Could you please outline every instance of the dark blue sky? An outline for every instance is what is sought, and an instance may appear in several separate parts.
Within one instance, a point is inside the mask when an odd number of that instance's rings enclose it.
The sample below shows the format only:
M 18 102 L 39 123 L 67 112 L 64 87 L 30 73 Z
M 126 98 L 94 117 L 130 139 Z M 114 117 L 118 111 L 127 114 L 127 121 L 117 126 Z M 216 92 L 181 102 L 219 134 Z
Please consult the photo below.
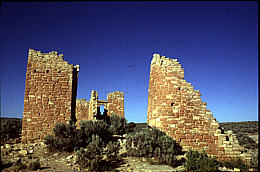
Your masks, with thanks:
M 80 64 L 78 92 L 77 98 L 83 98 L 90 99 L 91 90 L 97 90 L 100 98 L 105 100 L 108 93 L 114 91 L 123 91 L 125 95 L 125 115 L 128 121 L 141 122 L 146 122 L 148 94 L 150 62 L 154 53 L 158 53 L 167 57 L 177 58 L 184 68 L 185 79 L 201 92 L 203 102 L 208 102 L 208 107 L 219 122 L 258 120 L 258 2 L 199 2 L 191 1 L 189 2 L 79 2 L 75 3 L 63 2 L 52 3 L 48 2 L 34 3 L 2 3 L 1 12 L 1 116 L 14 117 L 22 117 L 26 70 L 28 50 L 30 48 L 46 53 L 50 51 L 55 51 L 64 55 L 64 59 L 73 65 Z

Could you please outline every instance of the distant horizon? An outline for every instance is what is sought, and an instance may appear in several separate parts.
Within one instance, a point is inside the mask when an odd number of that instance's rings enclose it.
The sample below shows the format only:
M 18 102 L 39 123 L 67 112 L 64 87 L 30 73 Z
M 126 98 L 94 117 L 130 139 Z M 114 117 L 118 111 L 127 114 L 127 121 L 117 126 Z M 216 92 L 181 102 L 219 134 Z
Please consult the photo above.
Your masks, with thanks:
M 223 123 L 236 122 L 252 122 L 259 121 L 257 120 L 253 121 L 255 120 L 249 121 L 230 121 L 220 122 L 216 119 L 218 123 Z M 24 118 L 15 117 L 11 117 L 1 116 L 1 118 L 5 118 L 16 119 L 22 119 Z M 148 123 L 146 122 L 133 122 L 136 123 Z M 134 121 L 128 121 L 126 118 L 128 124 L 129 123 Z

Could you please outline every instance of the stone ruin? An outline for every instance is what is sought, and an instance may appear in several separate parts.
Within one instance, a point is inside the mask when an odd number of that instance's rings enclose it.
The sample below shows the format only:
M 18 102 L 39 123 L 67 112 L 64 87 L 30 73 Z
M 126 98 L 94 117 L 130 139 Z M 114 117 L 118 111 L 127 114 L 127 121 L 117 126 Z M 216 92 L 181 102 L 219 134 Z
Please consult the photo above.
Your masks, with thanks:
M 150 71 L 150 75 L 148 97 L 147 124 L 155 127 L 163 131 L 180 143 L 183 149 L 187 151 L 189 149 L 201 151 L 204 150 L 209 154 L 221 160 L 236 157 L 240 157 L 246 161 L 250 161 L 250 155 L 246 153 L 242 153 L 243 148 L 238 144 L 238 140 L 231 130 L 224 132 L 219 126 L 219 124 L 213 116 L 211 112 L 206 107 L 208 103 L 202 102 L 200 97 L 201 95 L 199 90 L 194 90 L 193 86 L 184 79 L 184 70 L 176 59 L 167 58 L 158 54 L 154 54 L 151 62 Z
M 78 121 L 85 120 L 100 119 L 101 114 L 100 107 L 102 105 L 104 105 L 104 111 L 103 115 L 107 115 L 109 116 L 113 114 L 117 114 L 119 116 L 124 117 L 124 97 L 123 92 L 116 91 L 107 95 L 107 100 L 98 100 L 98 96 L 97 91 L 92 90 L 91 97 L 90 101 L 86 101 L 86 99 L 77 99 L 76 102 L 76 113 L 77 119 Z
M 52 133 L 53 127 L 58 123 L 66 123 L 70 121 L 91 120 L 102 115 L 100 111 L 100 106 L 104 104 L 104 111 L 107 115 L 116 114 L 120 116 L 124 116 L 124 97 L 123 93 L 118 91 L 108 94 L 106 101 L 102 100 L 98 100 L 98 95 L 96 91 L 92 91 L 91 98 L 89 102 L 84 99 L 76 100 L 77 94 L 78 77 L 79 69 L 78 65 L 74 66 L 65 61 L 62 54 L 58 55 L 55 51 L 48 53 L 43 53 L 29 49 L 27 68 L 25 86 L 24 106 L 22 126 L 22 143 L 33 142 L 38 139 L 43 139 L 48 134 Z M 76 124 L 78 127 L 78 122 Z
M 170 136 L 180 143 L 184 150 L 192 149 L 201 151 L 204 150 L 209 154 L 221 160 L 228 158 L 239 157 L 245 160 L 250 160 L 250 155 L 246 153 L 242 153 L 243 148 L 239 147 L 238 140 L 231 130 L 226 132 L 220 128 L 218 123 L 209 110 L 206 108 L 207 104 L 201 100 L 199 90 L 194 90 L 193 86 L 184 79 L 184 70 L 176 59 L 167 58 L 158 54 L 154 54 L 150 68 L 150 76 L 148 96 L 147 124 L 166 132 Z M 79 69 L 78 65 L 74 66 L 63 60 L 63 54 L 58 55 L 55 51 L 48 53 L 43 53 L 29 49 L 25 86 L 24 106 L 22 128 L 22 143 L 31 142 L 38 139 L 43 139 L 46 135 L 51 133 L 54 126 L 58 123 L 66 123 L 71 120 L 75 122 L 78 128 L 78 121 L 85 120 L 97 119 L 102 115 L 100 111 L 100 106 L 104 106 L 104 114 L 108 115 L 115 114 L 120 116 L 124 116 L 124 96 L 122 92 L 116 91 L 107 95 L 107 100 L 98 100 L 98 96 L 97 91 L 92 90 L 90 101 L 86 101 L 86 99 L 76 99 L 77 95 L 77 90 Z

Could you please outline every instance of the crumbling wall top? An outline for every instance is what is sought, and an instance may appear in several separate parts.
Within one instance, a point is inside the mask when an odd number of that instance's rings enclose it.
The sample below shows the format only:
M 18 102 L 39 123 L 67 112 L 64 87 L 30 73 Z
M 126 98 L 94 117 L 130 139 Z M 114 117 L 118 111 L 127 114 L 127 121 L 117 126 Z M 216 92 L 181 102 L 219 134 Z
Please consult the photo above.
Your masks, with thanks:
M 154 54 L 151 63 L 150 69 L 153 70 L 154 67 L 158 68 L 164 72 L 160 74 L 163 74 L 172 77 L 174 76 L 180 78 L 180 79 L 184 79 L 184 67 L 183 69 L 180 63 L 179 63 L 177 59 L 174 59 L 168 58 L 159 54 Z

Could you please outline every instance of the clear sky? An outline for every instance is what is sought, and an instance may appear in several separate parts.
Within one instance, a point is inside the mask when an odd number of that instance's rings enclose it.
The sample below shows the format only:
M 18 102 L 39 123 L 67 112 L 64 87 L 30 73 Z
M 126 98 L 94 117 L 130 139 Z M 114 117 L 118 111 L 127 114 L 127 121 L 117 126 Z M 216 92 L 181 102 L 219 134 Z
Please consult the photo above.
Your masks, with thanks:
M 26 68 L 29 48 L 46 53 L 50 51 L 56 51 L 60 54 L 64 54 L 64 59 L 74 65 L 79 64 L 80 66 L 77 98 L 90 99 L 91 90 L 98 90 L 99 99 L 106 100 L 106 95 L 113 91 L 123 91 L 125 95 L 125 116 L 129 122 L 147 122 L 147 109 L 150 62 L 154 53 L 158 53 L 167 57 L 178 59 L 184 69 L 185 79 L 193 85 L 195 90 L 200 90 L 202 101 L 208 104 L 207 108 L 212 112 L 214 117 L 220 122 L 253 121 L 258 120 L 258 2 L 223 2 L 198 2 L 194 1 L 186 2 L 121 2 L 41 2 L 2 3 L 1 10 L 1 116 L 22 118 Z

